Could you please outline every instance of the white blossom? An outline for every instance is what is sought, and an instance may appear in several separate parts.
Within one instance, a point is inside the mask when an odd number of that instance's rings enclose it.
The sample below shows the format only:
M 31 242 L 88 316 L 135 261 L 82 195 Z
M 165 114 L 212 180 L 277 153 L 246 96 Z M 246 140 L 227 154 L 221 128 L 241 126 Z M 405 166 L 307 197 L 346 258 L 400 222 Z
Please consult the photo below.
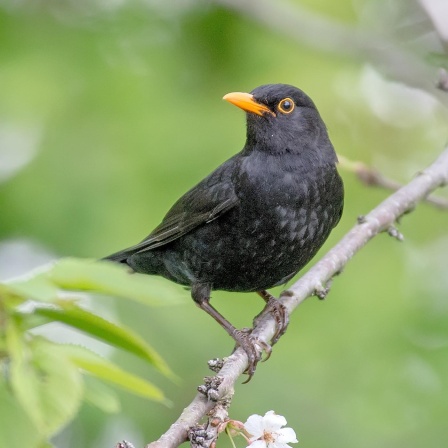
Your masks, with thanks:
M 263 416 L 255 414 L 249 417 L 244 425 L 245 429 L 251 436 L 249 440 L 250 444 L 250 448 L 291 448 L 287 443 L 298 443 L 295 432 L 292 428 L 281 428 L 287 424 L 285 417 L 275 414 L 274 411 L 269 411 Z

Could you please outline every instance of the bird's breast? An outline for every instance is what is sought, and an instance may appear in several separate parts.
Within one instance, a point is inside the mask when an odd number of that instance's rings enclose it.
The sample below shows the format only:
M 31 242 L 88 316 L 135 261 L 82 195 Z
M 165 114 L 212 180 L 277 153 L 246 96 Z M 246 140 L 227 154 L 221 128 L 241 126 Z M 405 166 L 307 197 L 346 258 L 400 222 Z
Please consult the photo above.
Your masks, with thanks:
M 234 278 L 241 277 L 247 285 L 255 285 L 257 279 L 263 279 L 262 284 L 253 288 L 268 287 L 281 283 L 299 270 L 311 259 L 323 243 L 334 226 L 338 218 L 340 204 L 336 204 L 331 198 L 331 189 L 328 176 L 323 173 L 315 174 L 289 170 L 271 170 L 267 165 L 261 176 L 258 168 L 255 174 L 247 173 L 242 176 L 239 183 L 240 203 L 228 218 L 234 229 L 232 233 L 233 239 L 229 243 L 235 256 L 228 258 L 235 268 Z

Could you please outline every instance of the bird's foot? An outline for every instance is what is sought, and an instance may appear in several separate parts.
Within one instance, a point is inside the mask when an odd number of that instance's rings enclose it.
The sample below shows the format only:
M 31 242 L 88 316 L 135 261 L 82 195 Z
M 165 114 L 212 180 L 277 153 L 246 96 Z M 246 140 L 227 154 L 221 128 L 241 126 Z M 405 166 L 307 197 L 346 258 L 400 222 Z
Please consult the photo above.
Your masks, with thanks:
M 272 350 L 271 346 L 265 342 L 251 335 L 252 329 L 246 329 L 239 330 L 235 330 L 232 335 L 238 346 L 242 348 L 246 352 L 248 359 L 248 366 L 245 372 L 249 377 L 243 384 L 249 382 L 253 376 L 256 369 L 257 363 L 261 360 L 262 352 L 265 351 L 267 355 L 266 360 L 270 357 Z
M 238 346 L 242 348 L 246 352 L 248 359 L 248 367 L 246 371 L 249 377 L 245 384 L 251 379 L 256 369 L 256 365 L 260 361 L 263 350 L 267 353 L 267 359 L 270 355 L 272 350 L 270 345 L 266 343 L 266 342 L 252 336 L 252 329 L 246 329 L 238 330 L 225 319 L 209 302 L 209 298 L 203 296 L 205 292 L 200 290 L 201 285 L 196 285 L 196 289 L 192 289 L 192 294 L 198 306 L 205 311 L 217 321 L 227 332 L 234 340 Z M 204 291 L 208 294 L 210 287 Z M 200 294 L 198 296 L 198 290 Z
M 285 306 L 280 302 L 276 298 L 266 291 L 260 291 L 258 294 L 265 300 L 266 304 L 264 308 L 259 315 L 256 316 L 254 320 L 254 328 L 257 323 L 266 313 L 270 313 L 274 317 L 276 324 L 276 331 L 273 336 L 271 340 L 271 344 L 274 345 L 284 333 L 285 333 L 289 323 L 289 314 Z

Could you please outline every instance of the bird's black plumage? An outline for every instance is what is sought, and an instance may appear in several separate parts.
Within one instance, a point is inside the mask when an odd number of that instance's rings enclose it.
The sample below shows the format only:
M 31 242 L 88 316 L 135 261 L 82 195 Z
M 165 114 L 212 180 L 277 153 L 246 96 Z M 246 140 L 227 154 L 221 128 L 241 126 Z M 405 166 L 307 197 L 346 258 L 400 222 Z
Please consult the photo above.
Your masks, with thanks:
M 160 225 L 139 244 L 107 257 L 107 259 L 128 264 L 136 272 L 163 276 L 177 283 L 191 287 L 194 300 L 218 321 L 248 352 L 250 363 L 249 374 L 253 373 L 258 357 L 248 346 L 247 339 L 224 319 L 209 303 L 212 289 L 245 292 L 254 291 L 261 292 L 266 301 L 272 304 L 264 290 L 285 283 L 311 260 L 340 219 L 343 207 L 343 185 L 336 169 L 337 158 L 323 122 L 312 100 L 298 88 L 283 84 L 259 86 L 249 94 L 231 93 L 224 98 L 247 111 L 247 141 L 242 151 L 229 159 L 179 199 L 168 212 Z

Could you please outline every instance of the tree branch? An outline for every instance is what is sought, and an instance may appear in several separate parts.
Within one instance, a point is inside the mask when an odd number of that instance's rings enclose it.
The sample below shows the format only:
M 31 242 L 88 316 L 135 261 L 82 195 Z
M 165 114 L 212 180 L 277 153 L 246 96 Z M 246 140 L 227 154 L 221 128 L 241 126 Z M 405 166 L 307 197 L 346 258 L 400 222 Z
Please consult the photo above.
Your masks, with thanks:
M 376 235 L 386 230 L 395 237 L 393 230 L 395 222 L 406 213 L 414 209 L 417 203 L 423 200 L 437 188 L 448 184 L 448 145 L 435 162 L 416 176 L 413 180 L 390 196 L 364 217 L 360 218 L 358 223 L 312 268 L 287 290 L 282 293 L 280 300 L 290 313 L 307 298 L 313 295 L 317 295 L 322 298 L 328 293 L 328 286 L 331 279 L 338 274 L 353 256 Z M 206 379 L 206 386 L 200 386 L 201 391 L 183 411 L 179 418 L 159 440 L 148 444 L 146 448 L 175 448 L 190 437 L 194 446 L 213 446 L 222 423 L 227 418 L 227 408 L 233 395 L 235 382 L 247 367 L 247 354 L 240 348 L 227 358 L 216 376 Z M 252 335 L 267 343 L 275 333 L 275 319 L 269 314 L 262 317 L 254 329 Z M 213 411 L 208 423 L 192 436 L 190 430 L 198 425 L 200 420 Z
M 395 191 L 401 188 L 402 184 L 392 179 L 386 177 L 377 170 L 368 166 L 362 162 L 358 161 L 354 161 L 338 154 L 339 164 L 340 168 L 355 174 L 362 183 L 367 186 L 374 186 L 388 190 Z M 423 200 L 439 209 L 448 210 L 448 199 L 436 196 L 430 195 Z
M 447 95 L 436 87 L 437 77 L 436 67 L 432 67 L 424 62 L 423 58 L 400 46 L 396 42 L 385 38 L 381 35 L 335 21 L 312 12 L 295 3 L 293 5 L 285 1 L 274 2 L 270 0 L 214 0 L 214 3 L 235 11 L 247 18 L 286 36 L 298 42 L 320 50 L 351 57 L 366 62 L 374 64 L 387 76 L 411 86 L 429 92 L 443 104 L 448 105 Z

